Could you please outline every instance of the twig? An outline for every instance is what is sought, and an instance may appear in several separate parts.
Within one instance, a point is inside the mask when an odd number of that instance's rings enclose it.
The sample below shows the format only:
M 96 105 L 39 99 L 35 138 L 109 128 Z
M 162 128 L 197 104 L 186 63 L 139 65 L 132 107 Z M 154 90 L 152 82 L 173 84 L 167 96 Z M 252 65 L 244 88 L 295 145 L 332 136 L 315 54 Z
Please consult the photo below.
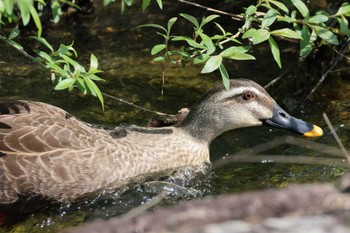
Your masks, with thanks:
M 120 215 L 120 219 L 128 219 L 139 215 L 150 208 L 156 205 L 160 202 L 167 196 L 168 192 L 169 191 L 164 190 L 163 191 L 154 197 L 149 201 L 144 204 L 134 208 L 129 211 L 121 216 Z
M 257 145 L 248 149 L 242 150 L 233 155 L 232 155 L 227 158 L 215 161 L 212 166 L 213 170 L 231 163 L 286 163 L 303 164 L 322 165 L 327 166 L 332 165 L 341 166 L 345 166 L 344 159 L 336 158 L 314 157 L 299 155 L 288 156 L 284 155 L 256 155 L 256 154 L 279 146 L 285 144 L 290 144 L 300 146 L 308 149 L 312 149 L 319 152 L 323 154 L 329 154 L 335 156 L 344 158 L 344 153 L 348 154 L 343 145 L 341 151 L 338 148 L 307 140 L 300 138 L 289 136 L 285 136 L 283 137 L 274 139 L 268 142 Z
M 288 70 L 287 70 L 281 74 L 277 77 L 271 81 L 266 85 L 265 84 L 264 88 L 267 89 L 271 86 L 278 82 L 282 78 L 290 71 Z
M 348 60 L 349 61 L 350 61 L 350 57 L 346 56 L 345 55 L 334 48 L 333 50 L 339 55 Z
M 142 110 L 148 112 L 164 116 L 174 117 L 176 115 L 168 114 L 156 111 L 153 111 L 137 105 L 133 103 L 111 95 L 105 93 L 101 93 L 105 96 L 113 99 L 118 101 L 129 105 Z M 4 41 L 12 47 L 13 47 L 18 51 L 25 57 L 38 64 L 43 68 L 47 69 L 47 67 L 43 64 L 37 61 L 36 60 L 36 59 L 24 50 L 22 48 L 22 50 L 17 48 L 6 40 L 2 40 Z
M 314 87 L 307 96 L 303 102 L 307 101 L 309 98 L 316 90 L 325 79 L 328 75 L 338 63 L 341 59 L 343 57 L 342 53 L 349 48 L 350 43 L 350 39 L 349 37 L 345 43 L 344 43 L 337 56 L 333 59 L 331 63 L 328 67 L 325 72 Z
M 208 11 L 214 12 L 219 14 L 228 16 L 232 17 L 232 19 L 239 21 L 245 20 L 244 19 L 244 17 L 238 14 L 233 14 L 223 11 L 219 10 L 209 7 L 204 6 L 197 3 L 191 2 L 184 0 L 176 0 L 182 3 L 189 4 L 187 5 L 192 5 L 196 7 L 204 9 Z
M 350 67 L 346 67 L 337 69 L 331 71 L 332 73 L 337 72 L 343 72 L 349 70 L 350 70 Z
M 350 156 L 340 139 L 337 134 L 328 117 L 326 113 L 323 113 L 323 116 L 330 130 L 338 144 L 348 161 L 348 162 L 350 166 Z
M 8 41 L 9 40 L 2 39 L 2 41 L 3 41 L 9 45 L 14 48 L 19 52 L 25 57 L 32 61 L 33 62 L 40 65 L 42 68 L 47 69 L 44 64 L 40 63 L 41 62 L 35 61 L 37 60 L 23 49 L 20 49 L 15 46 Z
M 212 167 L 213 170 L 224 166 L 233 163 L 271 163 L 294 164 L 308 164 L 312 165 L 333 166 L 348 166 L 344 159 L 336 158 L 314 157 L 309 156 L 297 155 L 290 156 L 284 155 L 232 155 L 227 158 L 218 160 L 213 162 Z
M 324 154 L 327 154 L 339 157 L 344 157 L 342 151 L 336 147 L 326 145 L 312 141 L 299 138 L 291 136 L 284 136 L 272 140 L 265 143 L 260 144 L 247 149 L 242 150 L 234 154 L 239 155 L 245 154 L 243 155 L 251 154 L 249 155 L 260 153 L 264 151 L 269 150 L 284 144 L 289 144 L 298 146 L 317 151 Z
M 110 95 L 102 92 L 103 95 L 107 97 L 111 98 L 118 101 L 129 105 L 142 110 L 148 112 L 164 116 L 174 117 L 175 115 L 164 113 L 156 111 L 150 110 L 146 108 L 140 106 L 126 100 Z

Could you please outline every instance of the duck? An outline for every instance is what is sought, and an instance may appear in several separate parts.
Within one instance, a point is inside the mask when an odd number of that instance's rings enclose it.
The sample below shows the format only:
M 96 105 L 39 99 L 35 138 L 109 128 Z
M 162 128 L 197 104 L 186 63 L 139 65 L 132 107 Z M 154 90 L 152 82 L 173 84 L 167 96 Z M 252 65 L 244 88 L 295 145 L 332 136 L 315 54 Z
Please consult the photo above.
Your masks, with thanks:
M 39 196 L 59 202 L 73 201 L 86 195 L 108 189 L 116 189 L 129 184 L 139 177 L 189 166 L 197 166 L 210 161 L 209 148 L 211 141 L 224 132 L 244 127 L 259 126 L 265 124 L 308 137 L 315 137 L 320 136 L 324 133 L 320 127 L 289 115 L 286 111 L 282 109 L 263 87 L 253 81 L 246 79 L 231 79 L 228 91 L 223 84 L 216 85 L 205 93 L 194 105 L 187 114 L 183 121 L 175 125 L 158 128 L 131 126 L 119 126 L 113 129 L 98 128 L 81 121 L 62 109 L 46 103 L 26 100 L 16 100 L 0 101 L 0 205 L 15 203 L 22 197 L 31 198 Z

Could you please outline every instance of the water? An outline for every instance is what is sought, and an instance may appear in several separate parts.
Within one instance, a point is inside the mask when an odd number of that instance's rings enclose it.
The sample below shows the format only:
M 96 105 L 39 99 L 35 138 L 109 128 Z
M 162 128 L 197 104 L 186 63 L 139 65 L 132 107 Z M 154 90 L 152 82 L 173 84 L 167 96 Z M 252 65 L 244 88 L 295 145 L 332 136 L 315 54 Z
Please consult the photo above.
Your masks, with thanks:
M 199 66 L 190 66 L 185 69 L 174 66 L 167 67 L 165 85 L 163 89 L 161 76 L 162 66 L 152 62 L 148 50 L 158 39 L 151 30 L 133 28 L 141 23 L 163 22 L 167 20 L 154 9 L 148 14 L 142 14 L 138 8 L 128 11 L 122 16 L 113 7 L 98 10 L 99 18 L 87 17 L 66 18 L 67 22 L 50 28 L 46 37 L 53 40 L 61 39 L 69 43 L 74 39 L 80 59 L 88 64 L 90 53 L 94 53 L 99 59 L 101 69 L 105 71 L 102 76 L 108 82 L 100 84 L 101 89 L 107 93 L 127 100 L 147 108 L 168 113 L 176 113 L 180 108 L 190 107 L 199 96 L 214 83 L 221 81 L 217 73 L 201 76 Z M 264 153 L 271 155 L 271 159 L 262 163 L 238 163 L 228 164 L 190 181 L 183 186 L 171 183 L 149 181 L 115 193 L 107 193 L 96 198 L 54 207 L 25 216 L 17 216 L 23 219 L 11 228 L 0 232 L 57 232 L 67 227 L 77 225 L 100 218 L 104 219 L 125 214 L 132 209 L 149 201 L 165 189 L 170 193 L 158 205 L 169 206 L 185 200 L 200 198 L 207 195 L 215 195 L 270 188 L 284 187 L 293 183 L 334 182 L 347 170 L 342 166 L 330 166 L 271 163 L 274 155 L 293 156 L 291 155 L 320 156 L 319 152 L 292 145 L 282 145 Z M 84 121 L 113 126 L 122 123 L 145 125 L 155 116 L 111 99 L 106 98 L 106 110 L 102 112 L 97 99 L 72 93 L 53 91 L 48 72 L 27 60 L 4 44 L 0 44 L 0 98 L 31 99 L 46 102 L 63 108 Z M 330 145 L 337 145 L 326 127 L 321 115 L 323 110 L 327 112 L 345 146 L 349 147 L 349 102 L 347 97 L 350 92 L 349 81 L 334 77 L 341 83 L 342 94 L 336 96 L 339 86 L 328 82 L 329 88 L 321 87 L 320 92 L 315 94 L 314 98 L 302 108 L 292 104 L 293 114 L 323 127 L 326 133 L 323 137 L 311 140 Z M 239 130 L 226 133 L 215 140 L 211 147 L 211 160 L 215 161 L 234 154 L 239 151 L 289 133 L 264 126 Z M 232 77 L 248 77 L 262 84 L 266 84 L 281 73 L 274 63 L 268 49 L 263 48 L 257 52 L 257 61 L 226 63 Z M 268 91 L 281 103 L 297 103 L 301 101 L 294 85 L 293 92 L 285 92 L 277 88 Z M 288 74 L 292 87 L 299 77 Z M 292 52 L 283 54 L 285 60 L 288 56 L 295 57 Z

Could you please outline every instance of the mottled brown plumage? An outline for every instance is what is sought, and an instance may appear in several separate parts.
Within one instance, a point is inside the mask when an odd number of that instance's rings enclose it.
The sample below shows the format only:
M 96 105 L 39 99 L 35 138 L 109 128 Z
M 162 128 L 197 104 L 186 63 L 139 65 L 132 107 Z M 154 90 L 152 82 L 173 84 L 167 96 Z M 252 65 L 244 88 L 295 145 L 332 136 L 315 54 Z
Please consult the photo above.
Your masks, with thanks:
M 220 85 L 207 93 L 192 109 L 181 125 L 161 128 L 119 127 L 113 130 L 107 130 L 93 127 L 78 120 L 63 110 L 48 104 L 30 101 L 0 101 L 0 205 L 8 204 L 16 202 L 19 196 L 40 196 L 59 201 L 69 201 L 93 192 L 109 188 L 114 189 L 127 184 L 137 177 L 182 167 L 200 165 L 209 159 L 209 144 L 218 135 L 225 131 L 241 127 L 260 125 L 262 121 L 273 117 L 276 103 L 260 86 L 250 80 L 236 80 L 231 82 L 231 88 L 229 92 Z M 248 92 L 253 94 L 253 98 L 249 98 Z

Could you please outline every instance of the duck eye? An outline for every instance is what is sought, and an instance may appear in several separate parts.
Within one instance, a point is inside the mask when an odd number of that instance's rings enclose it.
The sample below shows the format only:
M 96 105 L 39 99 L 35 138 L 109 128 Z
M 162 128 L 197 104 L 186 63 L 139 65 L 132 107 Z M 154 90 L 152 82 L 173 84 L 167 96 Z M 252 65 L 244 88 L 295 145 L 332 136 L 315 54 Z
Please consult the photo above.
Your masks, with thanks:
M 254 98 L 254 94 L 251 92 L 247 92 L 243 93 L 242 99 L 243 98 L 245 100 L 250 100 Z

